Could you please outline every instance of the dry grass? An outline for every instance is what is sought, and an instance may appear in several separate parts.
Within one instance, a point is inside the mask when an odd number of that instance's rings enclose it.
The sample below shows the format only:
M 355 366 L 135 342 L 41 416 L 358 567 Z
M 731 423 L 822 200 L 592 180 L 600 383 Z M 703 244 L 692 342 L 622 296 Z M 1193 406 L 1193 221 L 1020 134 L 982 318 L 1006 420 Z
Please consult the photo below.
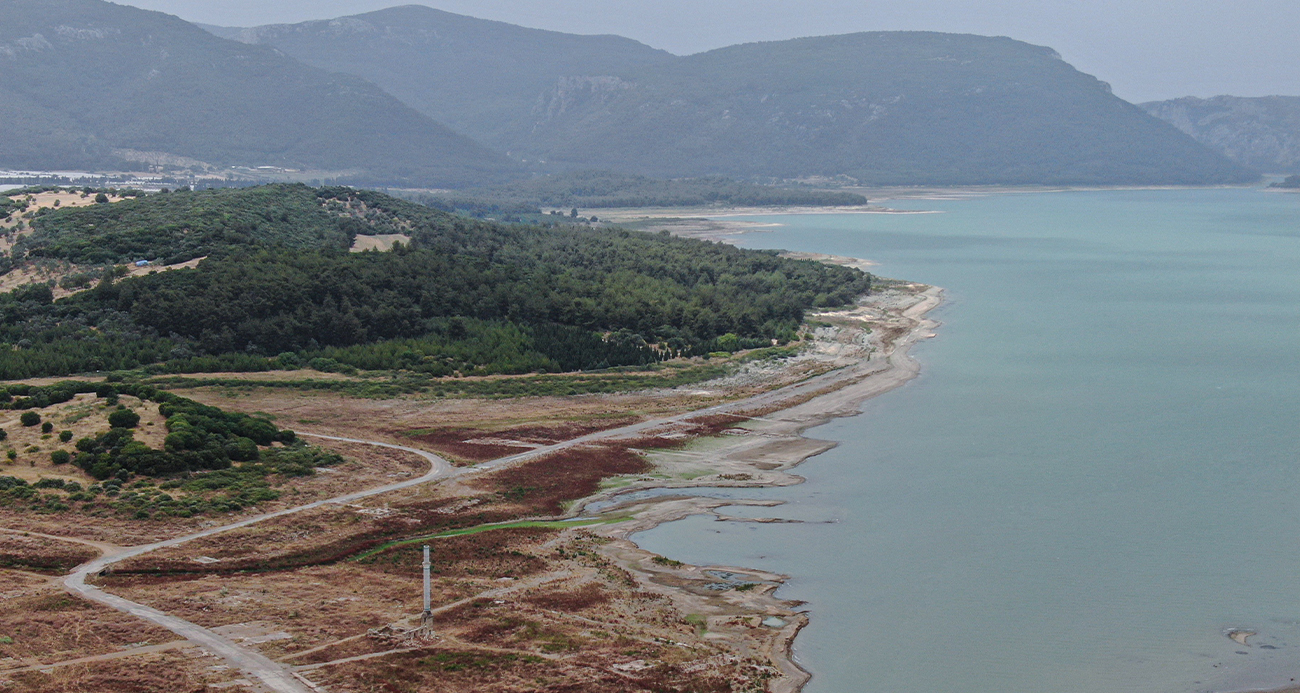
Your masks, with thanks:
M 594 494 L 604 480 L 613 477 L 647 472 L 652 468 L 642 457 L 619 445 L 590 445 L 569 448 L 551 455 L 483 475 L 469 482 L 471 486 L 501 496 L 514 507 L 520 516 L 545 515 L 563 514 L 566 503 Z
M 415 454 L 366 445 L 311 440 L 344 456 L 345 462 L 318 470 L 311 476 L 285 478 L 271 477 L 267 480 L 282 494 L 279 499 L 262 503 L 238 513 L 141 519 L 117 512 L 104 505 L 104 497 L 92 503 L 73 503 L 73 509 L 60 512 L 33 512 L 22 502 L 0 507 L 0 526 L 13 529 L 72 537 L 126 546 L 192 533 L 215 523 L 233 522 L 241 517 L 300 505 L 421 475 L 428 470 L 428 462 Z M 91 397 L 82 396 L 67 404 L 40 411 L 57 424 L 51 438 L 42 441 L 39 427 L 21 427 L 16 420 L 17 412 L 3 412 L 16 432 L 10 435 L 10 441 L 33 442 L 48 446 L 39 453 L 24 453 L 17 463 L 0 467 L 0 474 L 17 476 L 31 482 L 41 478 L 58 478 L 78 482 L 84 487 L 96 481 L 72 465 L 53 466 L 45 449 L 70 449 L 81 434 L 91 435 L 107 428 L 105 408 Z M 156 404 L 146 403 L 136 409 L 142 416 L 140 439 L 148 440 L 160 447 L 155 429 L 165 432 Z M 70 426 L 75 434 L 71 442 L 59 445 L 57 433 L 63 425 Z M 90 411 L 93 416 L 73 424 L 66 424 L 67 417 Z M 122 397 L 122 403 L 136 402 L 132 398 Z M 87 517 L 94 517 L 92 522 L 83 521 Z M 157 421 L 155 427 L 145 425 Z
M 75 567 L 99 556 L 100 552 L 88 546 L 34 536 L 0 532 L 0 567 L 17 569 L 52 574 L 63 574 Z
M 38 693 L 207 693 L 212 683 L 229 682 L 229 673 L 207 670 L 213 660 L 196 660 L 189 655 L 176 652 L 162 652 L 128 658 L 59 667 L 49 672 L 33 671 L 12 674 L 8 677 L 11 683 L 4 690 Z M 222 689 L 230 693 L 241 693 L 252 689 L 236 685 Z M 6 676 L 0 672 L 0 681 Z
M 408 246 L 412 240 L 409 236 L 402 234 L 382 234 L 380 235 L 357 235 L 350 249 L 351 252 L 362 252 L 370 250 L 382 252 L 391 251 L 395 243 L 399 242 Z
M 357 635 L 419 612 L 422 597 L 418 576 L 389 574 L 352 563 L 329 566 L 319 566 L 281 573 L 249 573 L 226 575 L 148 577 L 144 576 L 115 577 L 105 581 L 108 589 L 131 600 L 155 607 L 210 629 L 241 624 L 257 624 L 259 632 L 288 634 L 288 638 L 242 643 L 273 657 L 281 657 Z M 463 585 L 454 580 L 438 580 L 432 592 L 436 601 L 454 601 L 473 593 L 473 585 Z
M 79 598 L 47 585 L 30 589 L 28 594 L 5 599 L 4 608 L 0 613 L 0 637 L 13 640 L 8 643 L 0 642 L 0 666 L 7 668 L 49 663 L 116 652 L 126 647 L 174 641 L 175 636 L 165 629 L 149 624 L 133 616 Z
M 41 477 L 62 479 L 79 482 L 84 486 L 94 482 L 93 478 L 71 465 L 53 465 L 49 454 L 56 450 L 64 450 L 76 456 L 75 442 L 81 438 L 92 437 L 110 429 L 107 418 L 110 412 L 116 408 L 93 394 L 82 394 L 67 402 L 34 411 L 41 416 L 42 422 L 53 423 L 53 431 L 48 434 L 42 433 L 42 426 L 23 426 L 20 421 L 21 411 L 0 409 L 0 428 L 7 432 L 7 438 L 0 446 L 0 450 L 17 452 L 17 460 L 0 457 L 0 474 L 34 481 Z M 135 431 L 135 439 L 154 448 L 161 448 L 166 435 L 165 420 L 158 412 L 158 404 L 121 395 L 119 403 L 141 415 L 141 420 Z M 61 442 L 59 435 L 61 431 L 69 431 L 73 434 L 68 442 Z
M 657 416 L 669 415 L 697 408 L 701 397 L 636 394 L 563 397 L 533 397 L 513 399 L 441 399 L 433 398 L 361 399 L 325 391 L 303 392 L 268 387 L 231 391 L 220 388 L 196 388 L 183 393 L 191 399 L 232 411 L 251 413 L 260 412 L 275 415 L 278 425 L 301 431 L 388 442 L 420 447 L 419 434 L 463 429 L 473 434 L 524 440 L 505 431 L 551 430 L 558 439 L 569 427 L 582 427 L 589 431 L 601 430 Z M 313 378 L 344 378 L 336 374 L 312 374 Z M 232 377 L 245 377 L 238 374 L 226 374 Z
M 110 591 L 211 628 L 246 622 L 272 623 L 293 638 L 270 641 L 260 646 L 271 655 L 281 656 L 324 645 L 420 612 L 421 549 L 416 544 L 390 549 L 367 560 L 309 567 L 290 571 L 214 575 L 160 576 L 115 574 L 100 580 Z M 554 530 L 518 529 L 432 540 L 434 603 L 453 603 L 499 584 L 502 578 L 523 579 L 549 569 L 542 546 L 558 534 Z M 351 656 L 330 650 L 328 657 Z M 352 650 L 371 651 L 354 644 Z
M 488 438 L 484 431 L 467 428 L 453 428 L 414 432 L 406 434 L 412 445 L 431 450 L 460 465 L 475 464 L 527 451 L 531 446 L 508 445 L 501 442 L 489 442 L 482 439 Z M 498 440 L 502 437 L 492 436 L 492 440 Z
M 454 578 L 481 578 L 492 579 L 529 577 L 546 569 L 546 562 L 531 552 L 538 546 L 558 535 L 558 530 L 539 528 L 515 528 L 429 540 L 432 575 Z M 363 559 L 359 562 L 381 573 L 416 579 L 421 575 L 422 555 L 420 547 L 414 544 L 405 544 Z

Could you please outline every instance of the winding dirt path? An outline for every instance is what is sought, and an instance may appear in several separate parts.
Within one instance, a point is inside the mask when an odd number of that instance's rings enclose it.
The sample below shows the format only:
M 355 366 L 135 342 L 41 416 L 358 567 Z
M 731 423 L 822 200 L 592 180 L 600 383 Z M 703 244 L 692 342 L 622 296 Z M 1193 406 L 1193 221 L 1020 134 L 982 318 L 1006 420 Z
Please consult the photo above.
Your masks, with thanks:
M 76 569 L 62 581 L 67 590 L 166 628 L 220 657 L 277 693 L 316 693 L 316 689 L 290 670 L 291 665 L 277 662 L 201 626 L 104 591 L 86 583 L 86 578 L 119 562 L 155 551 L 331 504 L 342 504 L 443 479 L 481 473 L 593 442 L 624 437 L 706 415 L 733 413 L 771 408 L 784 409 L 782 419 L 820 419 L 832 417 L 870 397 L 897 388 L 917 375 L 920 366 L 906 354 L 910 346 L 925 335 L 923 315 L 942 301 L 942 291 L 933 288 L 923 294 L 922 299 L 905 311 L 904 316 L 917 322 L 916 328 L 894 342 L 889 350 L 854 365 L 758 395 L 676 415 L 594 433 L 466 468 L 456 468 L 444 459 L 424 450 L 383 442 L 300 432 L 302 436 L 376 446 L 416 454 L 431 462 L 429 471 L 420 477 L 244 519 L 234 523 L 151 544 L 124 548 L 96 544 L 106 554 Z M 864 384 L 868 378 L 873 378 L 868 388 L 851 388 L 852 392 L 841 392 L 844 384 Z
M 325 439 L 369 444 L 416 454 L 430 461 L 430 470 L 420 477 L 279 511 L 256 516 L 231 524 L 160 542 L 122 549 L 78 567 L 63 581 L 66 588 L 75 593 L 166 628 L 226 660 L 276 693 L 314 693 L 312 688 L 306 685 L 283 665 L 196 624 L 109 593 L 86 583 L 87 577 L 100 572 L 113 564 L 160 549 L 177 546 L 198 539 L 253 525 L 270 519 L 298 513 L 331 504 L 344 504 L 368 497 L 430 482 L 447 475 L 454 469 L 446 460 L 426 451 L 385 443 L 306 434 Z

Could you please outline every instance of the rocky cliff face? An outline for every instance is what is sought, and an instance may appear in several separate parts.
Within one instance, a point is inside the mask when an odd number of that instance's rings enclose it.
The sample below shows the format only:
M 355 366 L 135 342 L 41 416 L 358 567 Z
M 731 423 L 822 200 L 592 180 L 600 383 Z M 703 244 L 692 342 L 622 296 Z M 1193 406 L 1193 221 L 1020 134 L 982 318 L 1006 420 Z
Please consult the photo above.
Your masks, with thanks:
M 1141 104 L 1145 110 L 1245 166 L 1268 173 L 1300 173 L 1300 97 L 1276 96 L 1249 98 L 1225 96 L 1206 99 L 1191 97 Z

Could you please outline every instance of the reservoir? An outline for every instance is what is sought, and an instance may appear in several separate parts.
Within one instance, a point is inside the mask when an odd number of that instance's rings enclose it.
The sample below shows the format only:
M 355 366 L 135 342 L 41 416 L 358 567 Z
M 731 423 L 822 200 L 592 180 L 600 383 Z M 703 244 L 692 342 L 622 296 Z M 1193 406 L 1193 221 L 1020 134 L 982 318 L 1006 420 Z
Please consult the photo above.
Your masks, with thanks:
M 806 601 L 812 621 L 796 641 L 796 658 L 814 676 L 807 693 L 1078 693 L 1222 691 L 1281 686 L 1300 676 L 1300 196 L 1255 188 L 1011 194 L 882 202 L 891 207 L 940 213 L 767 216 L 751 220 L 780 226 L 742 237 L 741 245 L 870 258 L 878 275 L 944 286 L 948 301 L 930 316 L 943 323 L 936 337 L 912 352 L 924 365 L 920 379 L 864 404 L 864 413 L 807 432 L 841 444 L 797 469 L 808 481 L 794 488 L 746 491 L 742 497 L 783 500 L 779 508 L 730 508 L 724 514 L 785 517 L 802 523 L 754 524 L 693 517 L 634 537 L 646 549 L 689 563 L 749 566 L 792 576 L 779 596 Z M 1242 644 L 1227 637 L 1234 628 L 1258 633 Z

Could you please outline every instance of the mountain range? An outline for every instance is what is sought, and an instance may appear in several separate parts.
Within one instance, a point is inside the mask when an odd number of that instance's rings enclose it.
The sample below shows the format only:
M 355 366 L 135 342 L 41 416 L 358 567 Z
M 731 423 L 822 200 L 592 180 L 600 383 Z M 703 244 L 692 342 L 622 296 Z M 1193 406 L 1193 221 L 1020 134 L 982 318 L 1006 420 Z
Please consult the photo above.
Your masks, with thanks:
M 1140 104 L 1146 111 L 1168 122 L 1199 141 L 1251 169 L 1269 173 L 1286 174 L 1300 173 L 1300 97 L 1290 96 L 1245 97 L 1217 96 L 1206 99 L 1192 97 Z
M 478 184 L 501 181 L 515 175 L 519 168 L 505 157 L 436 122 L 364 79 L 310 67 L 274 49 L 220 39 L 176 17 L 95 0 L 6 0 L 0 6 L 0 118 L 5 124 L 6 146 L 0 150 L 0 167 L 35 169 L 108 169 L 161 160 L 201 169 L 268 166 L 316 171 L 316 177 L 360 182 Z
M 618 37 L 566 35 L 464 17 L 421 6 L 406 6 L 333 20 L 235 30 L 211 29 L 226 37 L 273 46 L 311 65 L 365 77 L 464 133 L 545 170 L 600 168 L 660 177 L 711 176 L 782 179 L 845 175 L 873 184 L 1070 183 L 1218 183 L 1251 179 L 1253 174 L 1110 93 L 1109 86 L 1074 69 L 1051 50 L 1004 38 L 918 32 L 881 32 L 740 45 L 680 58 Z
M 519 132 L 529 130 L 540 95 L 552 90 L 561 77 L 622 74 L 638 67 L 671 63 L 677 56 L 619 36 L 583 36 L 526 28 L 500 22 L 478 19 L 414 5 L 391 8 L 354 17 L 243 29 L 201 26 L 217 35 L 251 44 L 270 45 L 306 63 L 334 72 L 362 76 L 429 116 L 492 147 L 507 150 L 519 142 Z
M 0 108 L 12 143 L 0 151 L 0 168 L 122 168 L 157 162 L 209 172 L 238 167 L 296 168 L 298 178 L 400 187 L 453 188 L 500 185 L 532 174 L 599 170 L 669 179 L 720 177 L 762 182 L 850 177 L 863 184 L 1201 184 L 1253 181 L 1258 174 L 1112 94 L 1106 84 L 1069 66 L 1052 50 L 1005 38 L 919 32 L 878 32 L 739 45 L 682 58 L 617 36 L 583 36 L 523 28 L 412 5 L 332 20 L 241 29 L 195 26 L 171 16 L 95 0 L 5 0 L 0 9 Z

